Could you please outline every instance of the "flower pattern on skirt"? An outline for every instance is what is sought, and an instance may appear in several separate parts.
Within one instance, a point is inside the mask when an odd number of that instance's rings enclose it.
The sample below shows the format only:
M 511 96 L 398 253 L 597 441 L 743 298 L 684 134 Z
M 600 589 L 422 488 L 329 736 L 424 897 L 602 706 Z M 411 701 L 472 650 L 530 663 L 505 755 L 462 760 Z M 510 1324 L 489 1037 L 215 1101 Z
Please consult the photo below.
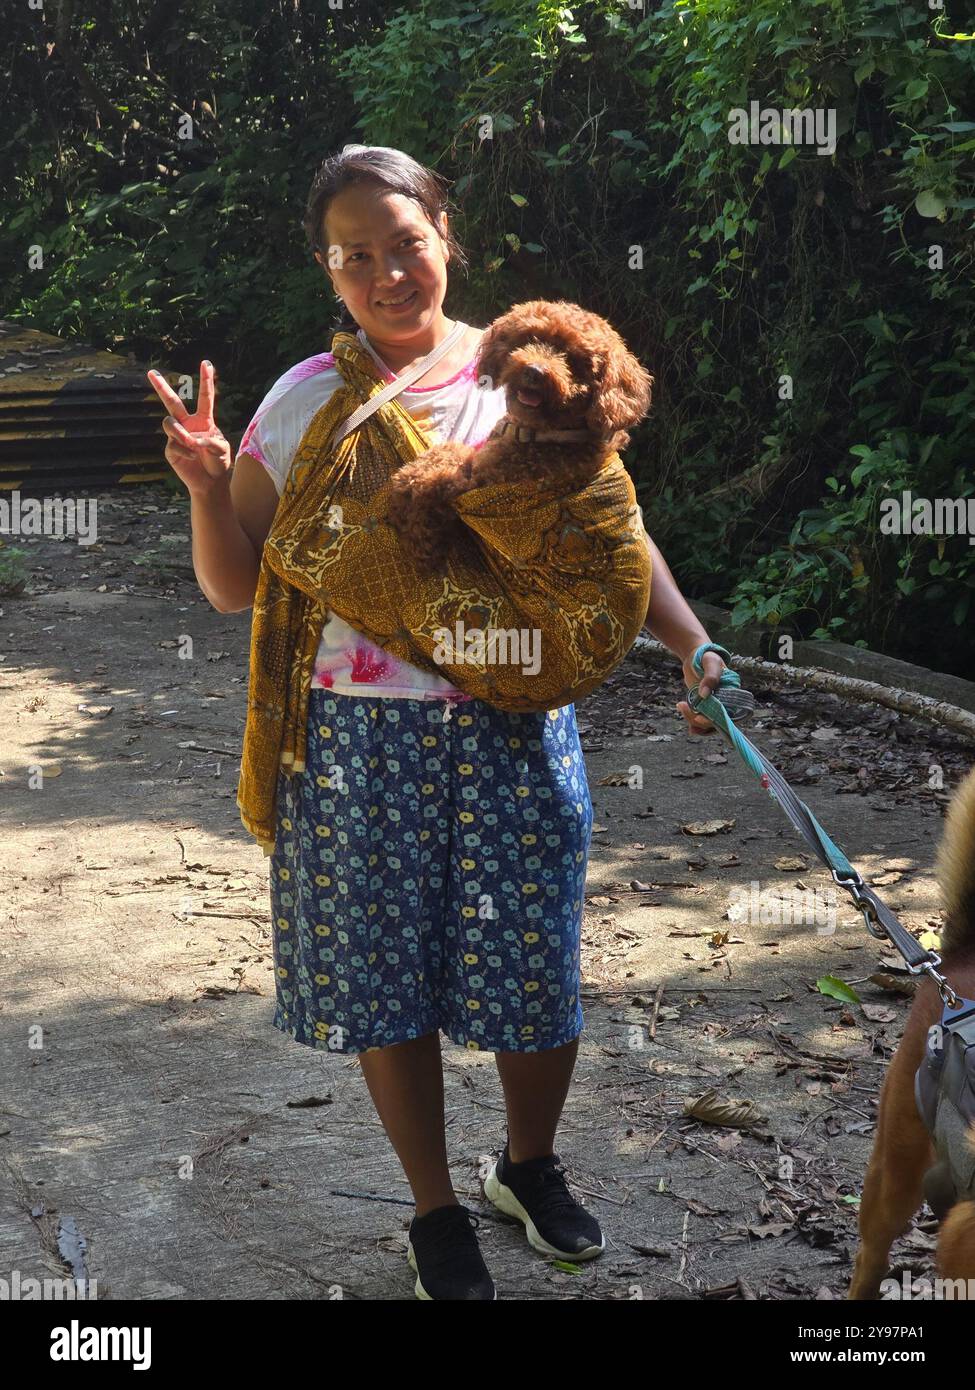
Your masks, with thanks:
M 542 713 L 511 714 L 476 699 L 458 703 L 345 695 L 314 687 L 309 694 L 306 772 L 279 777 L 277 837 L 270 867 L 277 1028 L 306 1046 L 352 1054 L 412 1039 L 438 1029 L 468 1049 L 533 1052 L 561 1045 L 577 1037 L 583 1026 L 579 989 L 580 934 L 593 813 L 573 705 Z

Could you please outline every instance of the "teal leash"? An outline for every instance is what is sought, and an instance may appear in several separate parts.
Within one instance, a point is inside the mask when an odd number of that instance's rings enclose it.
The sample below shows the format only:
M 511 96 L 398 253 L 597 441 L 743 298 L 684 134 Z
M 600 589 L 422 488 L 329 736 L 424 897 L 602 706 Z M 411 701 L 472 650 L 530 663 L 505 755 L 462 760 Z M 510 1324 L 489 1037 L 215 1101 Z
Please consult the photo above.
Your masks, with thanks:
M 959 999 L 938 970 L 942 958 L 934 952 L 925 950 L 900 922 L 893 912 L 864 881 L 860 874 L 826 832 L 808 807 L 796 794 L 784 777 L 756 746 L 736 727 L 735 718 L 747 718 L 755 709 L 755 697 L 742 687 L 739 675 L 730 669 L 731 653 L 722 646 L 710 642 L 699 645 L 689 662 L 699 678 L 704 675 L 701 659 L 706 651 L 715 651 L 727 664 L 714 694 L 702 697 L 697 686 L 687 692 L 687 702 L 693 710 L 709 719 L 733 747 L 760 784 L 781 808 L 838 885 L 848 891 L 862 914 L 866 928 L 876 938 L 890 941 L 904 959 L 910 974 L 928 973 L 934 981 L 946 1006 L 955 1007 Z

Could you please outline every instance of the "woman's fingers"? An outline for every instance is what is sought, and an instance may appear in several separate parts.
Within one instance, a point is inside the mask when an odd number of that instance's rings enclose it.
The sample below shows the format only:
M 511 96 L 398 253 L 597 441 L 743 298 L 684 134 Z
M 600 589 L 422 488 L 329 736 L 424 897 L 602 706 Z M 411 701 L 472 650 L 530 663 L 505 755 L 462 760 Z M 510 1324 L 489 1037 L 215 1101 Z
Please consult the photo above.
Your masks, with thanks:
M 188 464 L 195 461 L 196 455 L 183 447 L 170 441 L 166 446 L 164 453 L 165 460 L 171 465 L 182 464 Z
M 200 381 L 197 408 L 197 413 L 206 421 L 213 423 L 214 387 L 214 370 L 213 365 L 209 360 L 205 360 L 201 363 L 200 372 Z
M 147 377 L 151 385 L 172 416 L 177 419 L 187 419 L 190 413 L 184 403 L 168 384 L 160 373 L 151 370 L 147 372 Z
M 199 447 L 199 441 L 181 425 L 179 421 L 167 416 L 163 421 L 162 428 L 169 438 L 191 453 L 196 453 Z
M 677 704 L 677 708 L 684 718 L 688 725 L 690 734 L 709 734 L 716 731 L 716 726 L 709 720 L 705 716 L 695 713 L 687 701 L 681 701 Z

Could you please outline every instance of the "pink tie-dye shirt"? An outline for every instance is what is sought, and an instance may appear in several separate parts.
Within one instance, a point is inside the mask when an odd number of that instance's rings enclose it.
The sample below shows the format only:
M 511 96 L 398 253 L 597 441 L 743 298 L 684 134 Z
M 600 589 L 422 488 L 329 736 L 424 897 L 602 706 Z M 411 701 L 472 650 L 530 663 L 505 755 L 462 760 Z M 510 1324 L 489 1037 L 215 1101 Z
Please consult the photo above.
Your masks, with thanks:
M 371 697 L 459 700 L 469 698 L 446 680 L 397 658 L 377 646 L 332 612 L 324 624 L 311 685 L 345 694 L 367 694 Z M 343 383 L 331 353 L 322 353 L 300 362 L 281 376 L 269 390 L 243 435 L 238 453 L 248 453 L 266 467 L 280 496 L 297 447 L 315 413 Z M 454 440 L 470 444 L 481 444 L 505 412 L 504 390 L 478 388 L 476 375 L 474 358 L 448 381 L 437 386 L 407 388 L 396 398 L 435 443 Z M 356 335 L 389 381 L 394 375 L 375 353 L 361 329 Z

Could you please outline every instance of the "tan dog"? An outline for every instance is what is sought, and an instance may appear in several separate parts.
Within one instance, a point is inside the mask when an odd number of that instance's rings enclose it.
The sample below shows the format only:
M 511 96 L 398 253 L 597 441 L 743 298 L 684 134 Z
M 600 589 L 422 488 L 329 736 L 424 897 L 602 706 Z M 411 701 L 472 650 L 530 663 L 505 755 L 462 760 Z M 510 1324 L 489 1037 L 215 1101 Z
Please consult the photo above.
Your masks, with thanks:
M 507 414 L 480 448 L 454 442 L 438 445 L 396 471 L 391 480 L 386 516 L 420 564 L 440 569 L 452 544 L 467 534 L 451 504 L 459 494 L 493 483 L 537 481 L 558 484 L 567 494 L 581 488 L 593 477 L 608 454 L 623 449 L 628 441 L 627 428 L 640 423 L 650 407 L 652 378 L 627 349 L 619 334 L 602 318 L 566 301 L 536 301 L 518 304 L 488 327 L 478 352 L 478 373 L 506 391 Z
M 889 1067 L 881 1094 L 875 1143 L 866 1176 L 860 1210 L 860 1243 L 848 1298 L 860 1300 L 877 1298 L 887 1269 L 891 1243 L 904 1232 L 922 1201 L 924 1175 L 937 1156 L 915 1099 L 915 1076 L 925 1057 L 928 1029 L 941 1020 L 942 1004 L 933 982 L 925 975 L 921 982 L 900 1044 Z M 938 859 L 938 872 L 946 913 L 946 926 L 942 936 L 942 971 L 956 994 L 975 1000 L 975 768 L 965 778 L 951 802 Z M 951 1207 L 941 1224 L 936 1255 L 937 1273 L 943 1280 L 975 1279 L 975 1200 L 961 1200 Z

